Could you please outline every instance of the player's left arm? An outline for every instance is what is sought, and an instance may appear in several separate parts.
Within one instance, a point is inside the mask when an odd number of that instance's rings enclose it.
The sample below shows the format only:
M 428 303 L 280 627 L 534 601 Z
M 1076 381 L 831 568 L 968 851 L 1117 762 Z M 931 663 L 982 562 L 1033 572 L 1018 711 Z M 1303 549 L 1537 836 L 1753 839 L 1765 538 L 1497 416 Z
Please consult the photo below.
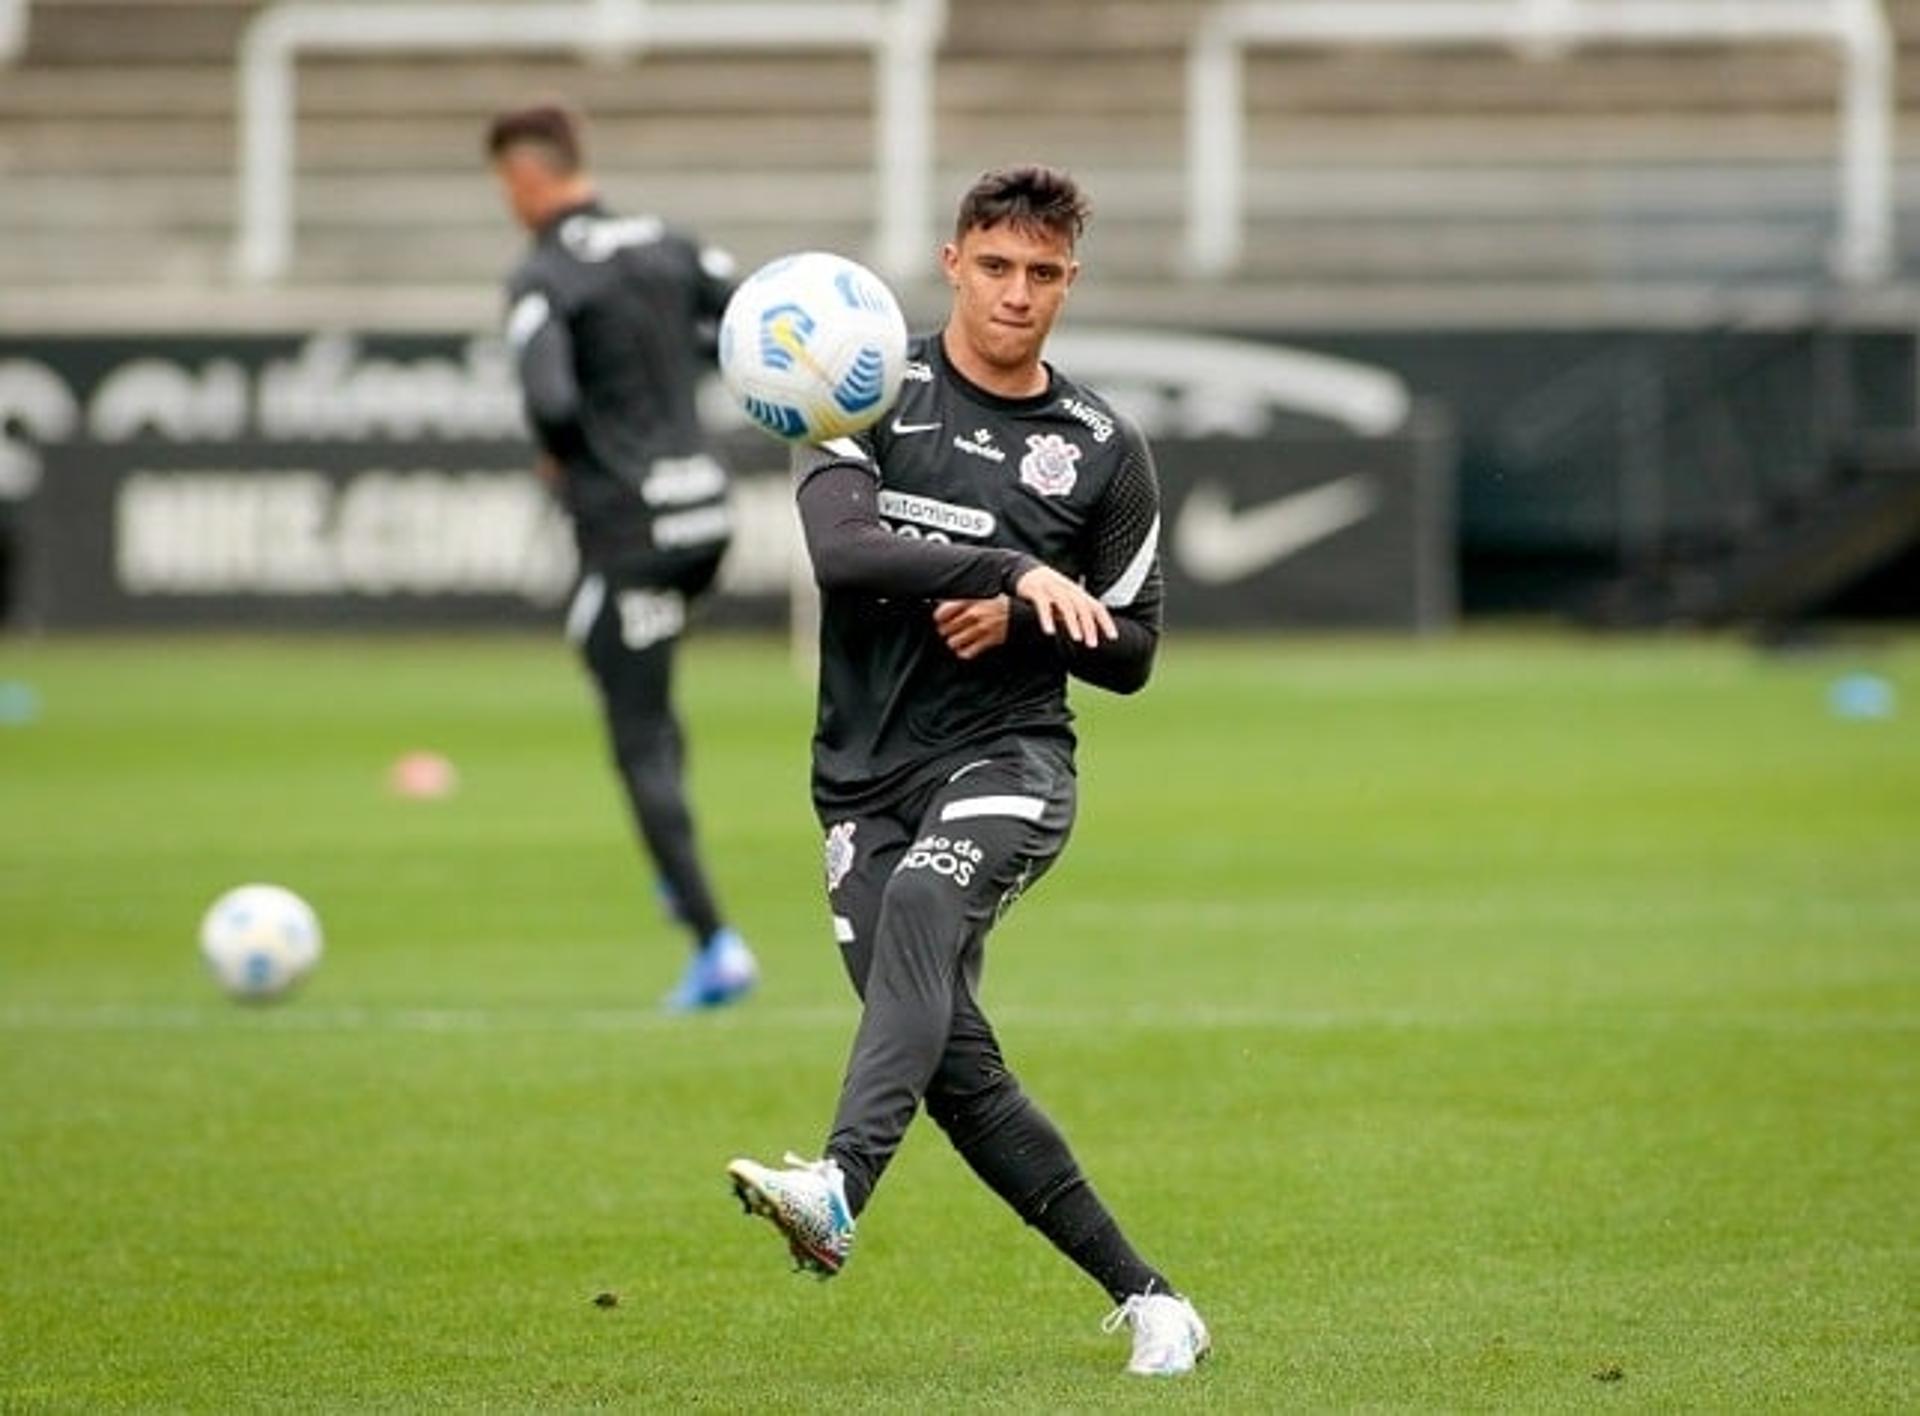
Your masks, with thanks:
M 1116 633 L 1091 644 L 1052 640 L 1071 675 L 1118 693 L 1133 693 L 1145 685 L 1151 674 L 1160 632 L 1163 585 L 1158 558 L 1159 492 L 1150 449 L 1137 430 L 1124 423 L 1123 461 L 1095 509 L 1084 536 L 1084 585 L 1110 612 Z M 935 626 L 950 650 L 962 659 L 974 659 L 1011 639 L 1026 639 L 1038 631 L 1031 606 L 1000 596 L 985 600 L 946 600 L 934 608 Z
M 1143 434 L 1122 418 L 1123 457 L 1121 465 L 1107 487 L 1084 534 L 1084 584 L 1111 613 L 1117 632 L 1115 638 L 1092 645 L 1069 644 L 1061 646 L 1070 673 L 1087 682 L 1121 694 L 1139 691 L 1151 677 L 1161 630 L 1164 588 L 1158 552 L 1161 521 L 1158 479 L 1151 452 Z
M 715 245 L 696 243 L 694 254 L 694 321 L 699 353 L 708 364 L 717 363 L 719 322 L 730 299 L 739 282 L 737 261 L 728 250 Z

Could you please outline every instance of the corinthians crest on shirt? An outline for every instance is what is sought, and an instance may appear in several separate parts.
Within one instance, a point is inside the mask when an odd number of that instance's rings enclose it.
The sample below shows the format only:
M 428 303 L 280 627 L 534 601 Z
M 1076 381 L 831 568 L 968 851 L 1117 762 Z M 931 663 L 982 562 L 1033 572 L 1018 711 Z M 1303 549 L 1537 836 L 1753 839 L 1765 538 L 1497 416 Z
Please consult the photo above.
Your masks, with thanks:
M 1068 495 L 1075 486 L 1078 474 L 1076 464 L 1083 450 L 1058 434 L 1032 434 L 1025 440 L 1029 451 L 1020 461 L 1019 472 L 1021 482 L 1043 496 L 1058 497 Z

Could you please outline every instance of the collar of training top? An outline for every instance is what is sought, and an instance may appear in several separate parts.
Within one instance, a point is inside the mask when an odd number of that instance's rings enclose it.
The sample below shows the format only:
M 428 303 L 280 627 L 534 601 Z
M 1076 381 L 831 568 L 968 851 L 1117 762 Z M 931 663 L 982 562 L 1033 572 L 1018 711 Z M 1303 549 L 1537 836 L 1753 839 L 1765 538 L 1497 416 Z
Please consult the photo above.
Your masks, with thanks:
M 968 378 L 953 364 L 945 349 L 946 326 L 942 326 L 928 337 L 929 357 L 938 363 L 946 376 L 972 397 L 987 406 L 1011 413 L 1029 412 L 1043 407 L 1056 397 L 1059 376 L 1051 364 L 1041 360 L 1047 375 L 1046 387 L 1036 394 L 1020 397 L 1008 397 L 984 388 Z
M 602 216 L 608 214 L 599 197 L 595 196 L 567 206 L 556 212 L 538 228 L 536 235 L 538 239 L 545 239 L 552 236 L 562 224 L 571 218 L 583 214 Z

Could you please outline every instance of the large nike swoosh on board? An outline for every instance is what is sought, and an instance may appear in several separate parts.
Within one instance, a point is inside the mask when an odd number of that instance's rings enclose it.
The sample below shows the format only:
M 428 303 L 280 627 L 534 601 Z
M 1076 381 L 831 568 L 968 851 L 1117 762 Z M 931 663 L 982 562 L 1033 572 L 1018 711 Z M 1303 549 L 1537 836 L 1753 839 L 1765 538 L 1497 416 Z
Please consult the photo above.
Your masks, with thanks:
M 1246 578 L 1329 537 L 1369 516 L 1380 504 L 1380 492 L 1372 476 L 1355 474 L 1237 512 L 1223 487 L 1211 482 L 1198 483 L 1183 503 L 1173 530 L 1174 553 L 1189 578 L 1204 584 L 1222 584 Z

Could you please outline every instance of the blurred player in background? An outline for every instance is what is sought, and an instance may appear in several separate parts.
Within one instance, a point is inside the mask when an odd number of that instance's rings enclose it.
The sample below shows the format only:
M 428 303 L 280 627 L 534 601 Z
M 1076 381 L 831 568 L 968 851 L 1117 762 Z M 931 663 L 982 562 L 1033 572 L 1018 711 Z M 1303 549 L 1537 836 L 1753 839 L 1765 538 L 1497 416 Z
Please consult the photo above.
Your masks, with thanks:
M 719 1006 L 744 996 L 757 980 L 757 962 L 737 932 L 726 925 L 701 861 L 683 782 L 684 736 L 672 705 L 672 660 L 691 602 L 711 585 L 729 540 L 726 475 L 706 450 L 695 410 L 695 392 L 714 324 L 732 290 L 733 260 L 668 229 L 655 217 L 619 217 L 602 206 L 584 161 L 581 119 L 561 104 L 543 104 L 501 113 L 488 128 L 487 151 L 507 205 L 534 240 L 508 283 L 508 337 L 546 476 L 570 512 L 583 570 L 566 625 L 599 686 L 616 765 L 669 909 L 692 933 L 693 955 L 665 1004 L 679 1010 Z
M 864 1009 L 823 1159 L 788 1158 L 785 1170 L 736 1159 L 728 1170 L 742 1203 L 780 1227 L 799 1266 L 830 1277 L 847 1261 L 860 1215 L 922 1102 L 981 1180 L 1100 1284 L 1117 1305 L 1108 1326 L 1133 1328 L 1133 1373 L 1188 1372 L 1210 1344 L 1193 1306 L 1135 1252 L 1084 1176 L 1062 1136 L 1010 1073 L 977 996 L 988 930 L 1062 852 L 1075 814 L 1075 741 L 1066 694 L 1068 675 L 1126 694 L 1148 681 L 1160 631 L 1159 494 L 1148 446 L 1111 406 L 1041 361 L 1044 343 L 1078 270 L 1074 251 L 1087 214 L 1080 190 L 1064 172 L 1031 167 L 985 174 L 965 196 L 942 264 L 953 294 L 946 328 L 912 343 L 902 397 L 887 419 L 859 437 L 796 450 L 797 500 L 823 602 L 813 797 L 826 839 L 826 882 L 836 935 Z

